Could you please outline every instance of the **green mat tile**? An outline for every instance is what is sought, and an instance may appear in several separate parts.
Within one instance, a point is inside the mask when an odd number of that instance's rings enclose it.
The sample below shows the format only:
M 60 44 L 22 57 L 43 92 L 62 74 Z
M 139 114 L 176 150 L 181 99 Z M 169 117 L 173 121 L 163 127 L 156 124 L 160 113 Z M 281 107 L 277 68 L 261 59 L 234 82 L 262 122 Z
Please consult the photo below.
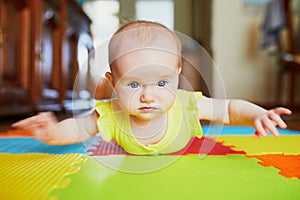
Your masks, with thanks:
M 136 174 L 117 171 L 105 166 L 93 157 L 89 157 L 86 163 L 81 165 L 81 170 L 77 173 L 69 176 L 72 180 L 70 184 L 67 188 L 53 190 L 51 194 L 62 200 L 77 199 L 101 199 L 105 200 L 118 199 L 116 200 L 139 199 L 145 200 L 176 199 L 228 199 L 232 200 L 239 199 L 245 200 L 250 199 L 270 199 L 275 200 L 279 199 L 300 200 L 300 180 L 296 179 L 289 179 L 282 176 L 278 175 L 278 169 L 271 167 L 264 167 L 256 163 L 260 160 L 253 158 L 247 158 L 242 155 L 210 156 L 200 159 L 198 155 L 181 156 L 167 167 L 153 172 Z M 134 165 L 141 170 L 143 162 L 145 168 L 149 168 L 148 164 L 155 163 L 168 159 L 173 160 L 166 156 L 129 156 L 121 157 L 115 156 L 108 159 L 115 159 L 121 169 L 128 169 Z

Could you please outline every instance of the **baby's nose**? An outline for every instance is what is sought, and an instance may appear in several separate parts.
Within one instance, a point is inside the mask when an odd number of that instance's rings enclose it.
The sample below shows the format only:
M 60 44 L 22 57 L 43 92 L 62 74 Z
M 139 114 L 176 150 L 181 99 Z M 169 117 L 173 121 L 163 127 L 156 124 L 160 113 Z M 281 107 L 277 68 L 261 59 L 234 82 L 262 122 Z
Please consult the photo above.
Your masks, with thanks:
M 154 102 L 155 100 L 155 91 L 153 86 L 151 85 L 145 85 L 147 86 L 143 86 L 141 93 L 140 100 L 142 102 L 147 103 Z

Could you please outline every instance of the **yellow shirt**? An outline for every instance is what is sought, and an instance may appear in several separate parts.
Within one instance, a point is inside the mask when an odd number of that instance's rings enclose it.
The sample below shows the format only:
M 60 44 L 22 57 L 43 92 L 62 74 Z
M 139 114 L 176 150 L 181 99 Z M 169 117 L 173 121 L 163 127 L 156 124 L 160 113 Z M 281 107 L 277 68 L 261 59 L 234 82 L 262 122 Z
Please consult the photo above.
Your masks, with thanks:
M 112 101 L 105 102 L 100 100 L 96 102 L 95 109 L 100 115 L 97 121 L 98 129 L 103 139 L 107 142 L 113 140 L 126 151 L 130 153 L 143 155 L 148 154 L 163 154 L 172 153 L 180 150 L 185 147 L 193 136 L 202 137 L 202 129 L 199 121 L 198 114 L 199 113 L 197 105 L 198 100 L 202 97 L 202 92 L 191 92 L 183 90 L 177 90 L 177 96 L 171 109 L 167 112 L 168 124 L 167 130 L 163 138 L 158 142 L 154 144 L 146 145 L 141 144 L 133 135 L 131 131 L 130 116 L 121 110 L 112 109 Z

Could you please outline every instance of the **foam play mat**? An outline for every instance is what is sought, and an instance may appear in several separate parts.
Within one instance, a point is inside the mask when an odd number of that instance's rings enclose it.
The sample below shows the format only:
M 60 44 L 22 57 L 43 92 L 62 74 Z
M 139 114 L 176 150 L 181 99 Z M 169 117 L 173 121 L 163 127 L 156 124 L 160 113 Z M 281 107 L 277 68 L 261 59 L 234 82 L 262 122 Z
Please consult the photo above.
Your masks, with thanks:
M 185 149 L 168 155 L 146 156 L 137 156 L 129 154 L 113 142 L 107 144 L 98 136 L 80 144 L 61 146 L 50 146 L 40 142 L 33 138 L 29 134 L 18 131 L 9 131 L 5 133 L 0 133 L 0 199 L 45 199 L 54 200 L 87 199 L 91 200 L 95 199 L 141 199 L 145 200 L 162 199 L 228 199 L 232 200 L 239 199 L 278 199 L 300 200 L 300 132 L 287 130 L 278 130 L 282 135 L 278 137 L 269 136 L 256 139 L 252 136 L 254 129 L 247 127 L 224 126 L 226 127 L 203 127 L 205 137 L 199 138 L 194 138 Z

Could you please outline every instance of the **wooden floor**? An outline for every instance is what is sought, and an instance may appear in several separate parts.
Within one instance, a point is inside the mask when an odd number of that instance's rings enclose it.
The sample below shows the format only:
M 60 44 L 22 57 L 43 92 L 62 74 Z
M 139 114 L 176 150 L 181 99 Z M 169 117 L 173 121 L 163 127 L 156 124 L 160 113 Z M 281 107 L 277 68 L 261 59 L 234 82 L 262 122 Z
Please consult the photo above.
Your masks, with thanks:
M 11 115 L 13 116 L 4 117 L 0 117 L 0 132 L 11 130 L 11 124 L 17 121 L 25 118 L 29 116 L 30 115 Z M 283 118 L 286 122 L 288 126 L 289 129 L 293 130 L 300 131 L 300 111 L 298 111 L 289 116 L 283 116 Z M 59 119 L 64 119 L 69 117 L 73 115 L 69 113 L 56 113 Z

